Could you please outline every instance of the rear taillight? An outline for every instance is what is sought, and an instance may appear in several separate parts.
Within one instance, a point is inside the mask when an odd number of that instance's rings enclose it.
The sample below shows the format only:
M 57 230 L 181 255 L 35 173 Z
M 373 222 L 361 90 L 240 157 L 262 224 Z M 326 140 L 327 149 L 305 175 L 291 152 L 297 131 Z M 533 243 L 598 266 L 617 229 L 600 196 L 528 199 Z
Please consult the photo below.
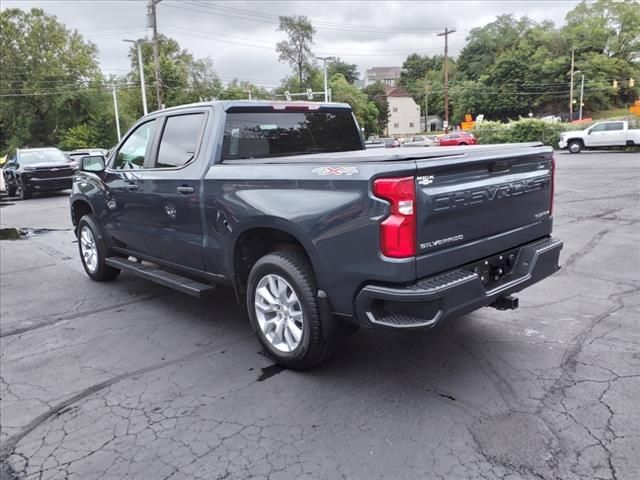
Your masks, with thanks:
M 555 159 L 556 158 L 552 157 L 551 171 L 550 200 L 549 216 L 552 217 L 553 215 L 554 200 L 555 184 Z
M 403 258 L 415 256 L 416 252 L 416 220 L 415 197 L 415 181 L 413 177 L 404 177 L 400 178 L 380 178 L 373 181 L 373 194 L 390 202 L 390 214 L 382 222 L 380 226 L 380 244 L 382 254 L 388 257 L 397 258 Z

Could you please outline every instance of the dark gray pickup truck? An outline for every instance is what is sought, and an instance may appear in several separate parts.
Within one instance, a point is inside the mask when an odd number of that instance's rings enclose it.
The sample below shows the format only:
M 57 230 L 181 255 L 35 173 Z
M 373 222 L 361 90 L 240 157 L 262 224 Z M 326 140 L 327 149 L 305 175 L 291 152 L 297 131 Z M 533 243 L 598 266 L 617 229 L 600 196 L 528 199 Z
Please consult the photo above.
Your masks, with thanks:
M 511 310 L 519 305 L 513 294 L 556 272 L 562 243 L 552 237 L 554 163 L 551 149 L 537 144 L 366 150 L 349 105 L 337 104 L 232 101 L 197 104 L 163 110 L 144 117 L 126 134 L 107 159 L 100 156 L 85 156 L 72 184 L 71 212 L 84 268 L 92 280 L 113 280 L 122 270 L 199 297 L 219 284 L 231 286 L 247 307 L 250 322 L 264 348 L 279 363 L 290 368 L 309 368 L 332 353 L 342 337 L 361 326 L 395 329 L 425 329 L 485 306 Z

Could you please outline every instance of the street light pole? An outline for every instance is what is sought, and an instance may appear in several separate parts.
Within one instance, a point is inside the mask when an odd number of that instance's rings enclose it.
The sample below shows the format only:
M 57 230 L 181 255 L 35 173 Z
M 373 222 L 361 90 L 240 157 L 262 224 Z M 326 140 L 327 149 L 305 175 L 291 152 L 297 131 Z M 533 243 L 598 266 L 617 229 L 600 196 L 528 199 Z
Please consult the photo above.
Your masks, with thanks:
M 323 61 L 323 65 L 324 85 L 324 100 L 326 104 L 329 101 L 328 94 L 328 89 L 327 66 L 327 61 L 331 61 L 336 59 L 332 56 L 328 56 L 326 57 L 316 57 L 316 59 L 321 60 Z
M 579 112 L 579 119 L 582 120 L 583 116 L 583 105 L 584 85 L 584 74 L 582 74 L 581 81 L 580 99 Z
M 425 131 L 429 133 L 428 118 L 428 100 L 429 90 L 428 85 L 425 85 Z
M 574 79 L 574 66 L 575 48 L 572 48 L 571 55 L 571 60 L 570 83 L 570 90 L 569 111 L 570 115 L 569 116 L 569 122 L 573 121 L 573 101 Z
M 446 127 L 445 128 L 445 133 L 447 133 L 449 129 L 449 106 L 448 83 L 448 36 L 451 34 L 456 32 L 456 30 L 450 30 L 447 28 L 445 28 L 444 32 L 436 34 L 439 36 L 444 36 L 445 40 L 444 51 L 444 96 L 445 118 Z
M 161 87 L 160 65 L 157 24 L 156 5 L 162 0 L 149 0 L 149 8 L 148 6 L 153 36 L 153 54 L 154 58 L 155 80 L 156 100 L 157 98 L 158 109 L 163 109 Z
M 133 43 L 137 46 L 137 50 L 139 69 L 139 73 L 141 85 L 141 89 L 143 108 L 143 112 L 146 116 L 148 112 L 147 104 L 146 91 L 145 87 L 144 70 L 142 60 L 141 45 L 140 45 L 142 41 L 138 40 L 134 40 L 124 39 L 123 42 Z
M 112 92 L 114 105 L 115 117 L 116 125 L 118 140 L 119 142 L 121 139 L 121 134 L 119 118 L 118 109 L 117 98 L 115 84 L 112 84 Z

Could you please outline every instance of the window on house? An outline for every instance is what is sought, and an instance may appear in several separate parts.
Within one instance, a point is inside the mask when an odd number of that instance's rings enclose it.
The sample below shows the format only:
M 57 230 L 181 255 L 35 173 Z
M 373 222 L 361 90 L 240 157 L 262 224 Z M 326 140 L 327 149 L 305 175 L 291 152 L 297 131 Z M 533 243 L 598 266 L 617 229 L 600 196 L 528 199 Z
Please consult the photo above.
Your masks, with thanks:
M 414 123 L 412 122 L 410 122 L 409 125 L 410 128 L 413 128 L 414 127 Z
M 399 128 L 399 123 L 394 123 L 394 128 Z
M 393 112 L 396 113 L 398 112 L 398 107 L 393 107 Z

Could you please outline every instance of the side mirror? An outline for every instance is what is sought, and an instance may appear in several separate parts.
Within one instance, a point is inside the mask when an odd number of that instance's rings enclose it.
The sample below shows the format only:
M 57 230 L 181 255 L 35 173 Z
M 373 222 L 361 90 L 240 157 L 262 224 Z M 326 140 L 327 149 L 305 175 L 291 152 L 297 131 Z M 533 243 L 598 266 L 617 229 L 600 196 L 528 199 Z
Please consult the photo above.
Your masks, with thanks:
M 106 164 L 105 157 L 101 155 L 93 155 L 89 156 L 81 157 L 80 170 L 87 172 L 98 173 L 103 172 L 106 168 Z
M 591 135 L 592 131 L 592 129 L 588 129 L 587 132 L 588 135 Z

